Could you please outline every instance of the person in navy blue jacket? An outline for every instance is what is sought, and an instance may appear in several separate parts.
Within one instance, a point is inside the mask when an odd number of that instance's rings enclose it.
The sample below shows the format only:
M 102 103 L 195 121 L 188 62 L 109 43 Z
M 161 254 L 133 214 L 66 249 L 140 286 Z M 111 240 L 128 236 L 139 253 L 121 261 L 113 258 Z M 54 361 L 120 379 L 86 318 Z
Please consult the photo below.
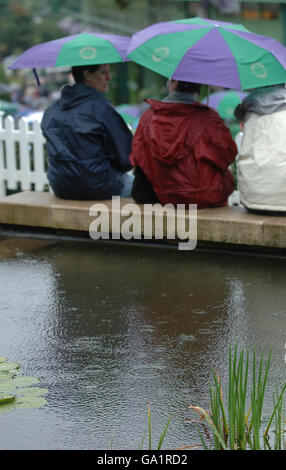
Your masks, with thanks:
M 72 86 L 67 85 L 63 87 L 60 99 L 45 111 L 41 124 L 42 130 L 47 142 L 48 168 L 47 176 L 52 189 L 57 197 L 68 199 L 93 200 L 109 199 L 113 196 L 130 197 L 133 177 L 128 171 L 132 168 L 129 158 L 131 150 L 132 134 L 122 118 L 116 111 L 111 103 L 103 94 L 107 89 L 111 78 L 108 64 L 100 65 L 72 67 L 72 74 L 75 82 Z

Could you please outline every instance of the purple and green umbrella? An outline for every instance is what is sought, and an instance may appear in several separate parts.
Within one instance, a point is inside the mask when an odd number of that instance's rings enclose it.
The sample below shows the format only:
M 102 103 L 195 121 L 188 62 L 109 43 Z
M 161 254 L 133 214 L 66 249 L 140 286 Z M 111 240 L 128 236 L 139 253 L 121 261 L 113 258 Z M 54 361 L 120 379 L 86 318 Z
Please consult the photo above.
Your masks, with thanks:
M 116 105 L 116 109 L 118 113 L 119 113 L 126 123 L 132 126 L 133 122 L 141 115 L 141 109 L 140 105 L 122 104 L 117 106 Z
M 127 55 L 129 59 L 168 78 L 240 90 L 245 90 L 282 83 L 286 82 L 286 48 L 274 39 L 252 33 L 242 25 L 200 18 L 192 18 L 154 24 L 136 33 L 132 36 Z
M 202 103 L 206 104 L 210 107 L 216 110 L 224 120 L 234 120 L 235 118 L 233 113 L 237 105 L 241 103 L 243 99 L 247 96 L 247 93 L 241 91 L 231 90 L 222 90 L 220 91 L 216 91 L 210 94 L 208 98 L 203 98 Z
M 116 106 L 116 109 L 118 113 L 119 113 L 126 123 L 126 124 L 130 126 L 133 131 L 135 130 L 138 124 L 140 118 L 144 111 L 149 108 L 149 104 L 145 103 L 147 102 L 141 102 L 143 103 L 135 104 L 123 104 Z
M 28 49 L 23 53 L 8 67 L 9 69 L 38 68 L 68 66 L 76 66 L 125 62 L 126 58 L 126 54 L 130 41 L 130 37 L 107 34 L 93 33 L 82 33 L 77 35 L 68 36 L 36 45 Z

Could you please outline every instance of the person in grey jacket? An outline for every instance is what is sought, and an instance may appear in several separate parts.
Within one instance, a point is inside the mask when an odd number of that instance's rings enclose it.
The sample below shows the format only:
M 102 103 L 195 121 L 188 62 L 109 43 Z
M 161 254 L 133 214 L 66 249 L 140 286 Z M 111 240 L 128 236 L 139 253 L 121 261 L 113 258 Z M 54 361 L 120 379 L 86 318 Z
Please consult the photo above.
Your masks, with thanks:
M 104 96 L 111 78 L 108 64 L 100 65 L 73 67 L 72 72 L 75 82 L 72 86 L 63 86 L 60 99 L 45 111 L 41 125 L 43 133 L 47 141 L 48 167 L 48 176 L 49 182 L 56 196 L 61 198 L 74 199 L 96 200 L 109 199 L 115 195 L 130 197 L 133 176 L 127 173 L 132 167 L 129 160 L 129 155 L 131 151 L 132 133 L 108 99 Z
M 241 202 L 249 212 L 277 215 L 286 215 L 286 91 L 285 84 L 254 89 L 234 111 L 235 116 L 243 123 L 243 136 L 237 164 L 237 176 Z

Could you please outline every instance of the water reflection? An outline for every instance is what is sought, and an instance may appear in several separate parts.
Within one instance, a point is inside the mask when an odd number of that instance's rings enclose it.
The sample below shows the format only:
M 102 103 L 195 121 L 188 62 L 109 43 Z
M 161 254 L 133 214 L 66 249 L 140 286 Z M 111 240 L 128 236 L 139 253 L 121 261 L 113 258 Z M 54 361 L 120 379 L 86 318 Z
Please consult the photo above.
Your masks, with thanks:
M 216 254 L 196 251 L 191 253 L 142 248 L 107 246 L 66 242 L 41 249 L 35 253 L 0 262 L 1 295 L 0 300 L 1 332 L 1 354 L 19 362 L 24 374 L 40 377 L 42 385 L 49 389 L 48 406 L 25 414 L 12 413 L 0 421 L 1 442 L 4 448 L 108 449 L 137 448 L 147 426 L 147 403 L 151 404 L 154 436 L 159 436 L 170 414 L 178 413 L 165 440 L 165 448 L 174 448 L 198 441 L 196 431 L 183 419 L 189 417 L 188 404 L 208 405 L 208 386 L 213 366 L 223 375 L 226 369 L 228 345 L 237 341 L 248 349 L 274 347 L 274 359 L 273 378 L 285 379 L 284 345 L 285 341 L 285 260 Z

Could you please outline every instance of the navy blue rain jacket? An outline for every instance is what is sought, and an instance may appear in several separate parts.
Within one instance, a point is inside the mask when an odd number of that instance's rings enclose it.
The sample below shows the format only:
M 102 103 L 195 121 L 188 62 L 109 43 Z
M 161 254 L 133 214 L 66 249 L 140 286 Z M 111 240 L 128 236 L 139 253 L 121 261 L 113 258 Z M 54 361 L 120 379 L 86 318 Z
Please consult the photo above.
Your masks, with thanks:
M 71 86 L 65 86 L 62 91 L 61 98 L 45 111 L 41 125 L 43 133 L 47 140 L 48 166 L 48 179 L 53 190 L 58 197 L 72 199 L 109 199 L 114 195 L 120 195 L 124 185 L 124 173 L 132 168 L 129 159 L 129 155 L 131 151 L 132 134 L 123 120 L 108 100 L 98 91 L 82 83 L 77 83 Z

